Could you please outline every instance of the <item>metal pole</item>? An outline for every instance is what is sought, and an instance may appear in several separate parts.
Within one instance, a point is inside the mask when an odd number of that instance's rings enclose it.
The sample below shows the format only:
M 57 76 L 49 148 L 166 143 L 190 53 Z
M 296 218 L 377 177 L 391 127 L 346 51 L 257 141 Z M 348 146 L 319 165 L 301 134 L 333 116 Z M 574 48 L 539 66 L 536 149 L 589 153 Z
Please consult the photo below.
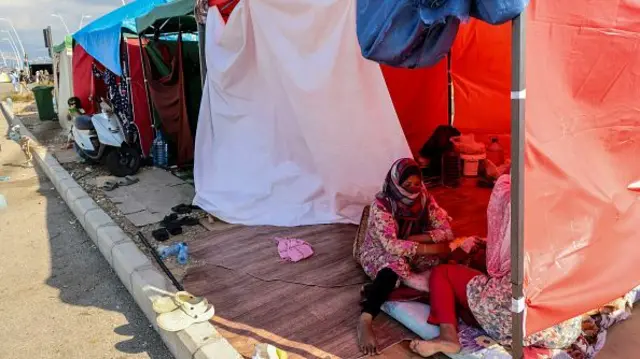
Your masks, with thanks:
M 57 14 L 52 14 L 50 15 L 59 19 L 63 25 L 68 35 L 71 34 L 71 33 L 64 19 L 61 15 Z
M 199 54 L 200 68 L 201 80 L 201 84 L 203 88 L 206 80 L 207 67 L 206 60 L 205 46 L 206 42 L 206 29 L 205 25 L 198 23 L 197 25 L 198 33 Z
M 145 57 L 143 44 L 142 37 L 145 35 L 140 33 L 138 37 L 139 41 L 139 46 L 142 65 L 142 69 L 144 81 L 144 86 L 147 98 L 148 109 L 150 118 L 152 123 L 152 128 L 155 129 L 156 121 L 154 114 L 153 107 L 153 101 L 152 101 L 148 83 L 148 77 L 151 75 L 147 73 L 146 61 L 147 61 Z M 154 136 L 155 138 L 155 131 Z
M 9 38 L 4 38 L 3 40 L 9 43 L 11 48 L 14 53 L 15 58 L 16 56 L 17 68 L 21 70 L 23 69 L 23 68 L 21 64 L 22 62 L 17 49 L 13 43 Z
M 58 104 L 60 102 L 59 95 L 58 72 L 58 65 L 54 56 L 53 42 L 51 29 L 49 26 L 47 34 L 48 36 L 48 41 L 51 45 L 49 49 L 49 54 L 52 61 L 53 69 L 54 91 L 54 95 Z M 66 46 L 66 40 L 63 44 Z M 62 51 L 66 51 L 66 48 Z M 69 99 L 65 99 L 65 101 L 67 100 Z M 59 61 L 59 56 L 58 59 Z
M 22 52 L 22 55 L 25 56 L 26 54 L 23 44 L 11 20 L 7 18 L 0 18 L 0 20 L 5 21 L 9 24 L 14 33 L 18 43 Z
M 163 271 L 169 278 L 178 291 L 184 291 L 184 287 L 180 283 L 166 266 L 164 262 L 158 254 L 156 249 L 150 244 L 142 232 L 138 232 L 137 235 L 138 237 L 149 250 L 160 267 Z
M 449 115 L 448 121 L 450 126 L 454 125 L 455 108 L 454 95 L 454 88 L 451 70 L 452 66 L 452 61 L 451 57 L 452 53 L 450 50 L 447 55 L 447 69 L 448 91 L 448 117 Z
M 8 38 L 11 42 L 11 44 L 14 49 L 14 50 L 19 57 L 18 60 L 19 61 L 23 64 L 24 64 L 24 54 L 22 55 L 20 55 L 18 47 L 15 40 L 14 41 L 13 36 L 11 32 L 7 30 L 1 30 L 0 32 L 5 33 L 6 33 Z M 23 69 L 23 66 L 20 66 L 21 69 Z
M 526 38 L 525 34 L 526 18 L 526 11 L 512 21 L 512 73 L 511 96 L 511 151 L 512 165 L 511 196 L 511 259 L 512 305 L 513 342 L 512 346 L 514 359 L 522 359 L 525 331 L 525 301 L 523 284 L 524 280 L 524 180 L 525 173 L 524 162 L 525 132 L 525 106 L 526 92 L 525 53 Z

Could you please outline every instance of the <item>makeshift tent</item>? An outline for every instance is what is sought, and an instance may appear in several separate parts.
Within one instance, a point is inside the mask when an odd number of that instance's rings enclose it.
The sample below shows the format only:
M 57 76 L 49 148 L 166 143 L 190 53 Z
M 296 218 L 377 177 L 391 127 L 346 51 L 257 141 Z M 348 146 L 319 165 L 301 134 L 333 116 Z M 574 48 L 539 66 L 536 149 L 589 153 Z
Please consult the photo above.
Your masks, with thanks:
M 73 39 L 84 48 L 86 52 L 118 76 L 122 76 L 121 57 L 121 49 L 122 33 L 123 29 L 133 32 L 136 32 L 135 19 L 147 13 L 157 5 L 167 3 L 169 0 L 137 0 L 128 3 L 100 18 L 93 21 L 73 35 Z
M 73 76 L 72 76 L 74 96 L 79 98 L 86 113 L 90 115 L 96 112 L 97 107 L 94 100 L 99 96 L 105 96 L 105 91 L 94 79 L 92 69 L 95 59 L 87 53 L 82 46 L 76 44 L 73 49 L 72 68 Z
M 194 140 L 202 91 L 200 79 L 199 47 L 197 41 L 186 41 L 185 38 L 199 38 L 195 35 L 198 29 L 194 14 L 195 0 L 178 0 L 167 4 L 159 5 L 136 20 L 137 26 L 141 41 L 144 45 L 145 74 L 152 106 L 160 127 L 176 154 L 176 164 L 181 165 L 192 164 L 194 149 Z
M 152 118 L 149 109 L 149 101 L 146 90 L 140 44 L 137 38 L 125 36 L 127 55 L 129 88 L 133 114 L 134 124 L 137 128 L 140 138 L 140 145 L 144 157 L 150 156 L 151 148 L 153 140 L 153 127 Z
M 69 98 L 73 97 L 73 73 L 72 60 L 73 54 L 72 50 L 73 42 L 71 36 L 66 36 L 64 42 L 54 47 L 54 57 L 53 61 L 56 61 L 58 72 L 57 107 L 61 126 L 65 128 L 70 128 L 71 125 L 67 119 L 69 111 L 67 102 Z
M 640 89 L 636 84 L 640 58 L 636 44 L 640 31 L 638 5 L 601 0 L 589 1 L 533 0 L 523 24 L 529 31 L 521 44 L 525 47 L 527 90 L 512 75 L 512 41 L 512 24 L 492 26 L 473 20 L 462 26 L 451 52 L 452 74 L 455 90 L 455 126 L 467 133 L 508 135 L 514 131 L 514 154 L 524 153 L 522 164 L 513 168 L 514 183 L 526 185 L 513 191 L 514 269 L 525 268 L 526 334 L 530 334 L 603 305 L 640 284 L 638 273 L 640 201 L 626 186 L 640 178 L 640 163 L 634 157 L 640 150 Z M 378 67 L 361 59 L 355 38 L 354 1 L 304 1 L 290 7 L 281 2 L 255 0 L 238 4 L 226 25 L 210 12 L 207 21 L 207 81 L 196 142 L 196 204 L 228 221 L 249 224 L 294 225 L 355 220 L 362 206 L 373 197 L 391 160 L 409 153 L 397 121 L 401 123 L 414 154 L 438 124 L 447 124 L 447 77 L 445 64 L 418 70 L 383 69 L 385 83 Z M 511 126 L 511 99 L 515 114 L 520 114 L 517 102 L 526 97 L 526 120 Z M 521 237 L 524 242 L 524 256 L 517 252 Z

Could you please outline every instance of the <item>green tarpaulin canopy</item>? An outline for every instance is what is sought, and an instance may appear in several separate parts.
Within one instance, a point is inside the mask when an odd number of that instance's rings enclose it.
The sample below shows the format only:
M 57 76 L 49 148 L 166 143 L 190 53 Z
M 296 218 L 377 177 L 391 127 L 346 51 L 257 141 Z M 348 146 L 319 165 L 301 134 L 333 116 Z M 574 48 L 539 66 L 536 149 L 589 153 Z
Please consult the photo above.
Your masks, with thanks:
M 139 34 L 151 32 L 162 27 L 161 32 L 166 33 L 178 32 L 179 29 L 185 32 L 197 31 L 197 24 L 194 15 L 195 0 L 179 0 L 157 6 L 148 13 L 136 19 L 137 30 Z
M 73 44 L 73 40 L 71 36 L 72 35 L 67 35 L 65 38 L 64 42 L 54 46 L 53 49 L 54 53 L 60 53 L 66 49 L 71 49 Z

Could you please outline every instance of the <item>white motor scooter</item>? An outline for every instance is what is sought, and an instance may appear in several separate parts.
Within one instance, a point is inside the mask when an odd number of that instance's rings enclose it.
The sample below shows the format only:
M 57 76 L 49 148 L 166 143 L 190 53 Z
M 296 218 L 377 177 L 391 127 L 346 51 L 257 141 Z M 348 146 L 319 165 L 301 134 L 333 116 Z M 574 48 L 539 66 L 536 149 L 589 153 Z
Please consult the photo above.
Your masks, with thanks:
M 120 121 L 109 104 L 103 98 L 100 104 L 101 113 L 97 114 L 92 117 L 82 115 L 75 118 L 71 131 L 73 137 L 75 151 L 84 159 L 93 162 L 99 162 L 104 161 L 111 174 L 118 177 L 123 177 L 134 174 L 139 170 L 141 163 L 141 156 L 139 151 L 128 144 Z

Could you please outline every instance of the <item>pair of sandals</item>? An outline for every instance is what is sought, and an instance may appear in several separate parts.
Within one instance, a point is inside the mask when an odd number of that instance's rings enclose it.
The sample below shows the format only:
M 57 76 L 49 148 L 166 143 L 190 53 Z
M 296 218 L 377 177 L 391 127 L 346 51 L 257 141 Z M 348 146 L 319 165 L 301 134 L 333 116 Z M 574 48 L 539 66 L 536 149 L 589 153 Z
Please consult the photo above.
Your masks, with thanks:
M 139 179 L 131 176 L 126 176 L 126 177 L 116 180 L 109 180 L 105 182 L 101 188 L 105 191 L 112 191 L 121 186 L 128 186 L 139 182 Z
M 194 217 L 187 216 L 180 218 L 177 213 L 172 213 L 172 214 L 165 216 L 161 223 L 163 227 L 153 231 L 152 235 L 157 241 L 162 242 L 166 241 L 172 236 L 183 234 L 183 230 L 182 226 L 194 226 L 199 224 L 199 220 Z
M 185 291 L 181 291 L 172 295 L 158 298 L 152 301 L 154 312 L 158 313 L 157 322 L 158 326 L 164 330 L 171 332 L 176 332 L 186 329 L 194 324 L 209 321 L 215 314 L 215 310 L 205 297 L 197 297 Z

